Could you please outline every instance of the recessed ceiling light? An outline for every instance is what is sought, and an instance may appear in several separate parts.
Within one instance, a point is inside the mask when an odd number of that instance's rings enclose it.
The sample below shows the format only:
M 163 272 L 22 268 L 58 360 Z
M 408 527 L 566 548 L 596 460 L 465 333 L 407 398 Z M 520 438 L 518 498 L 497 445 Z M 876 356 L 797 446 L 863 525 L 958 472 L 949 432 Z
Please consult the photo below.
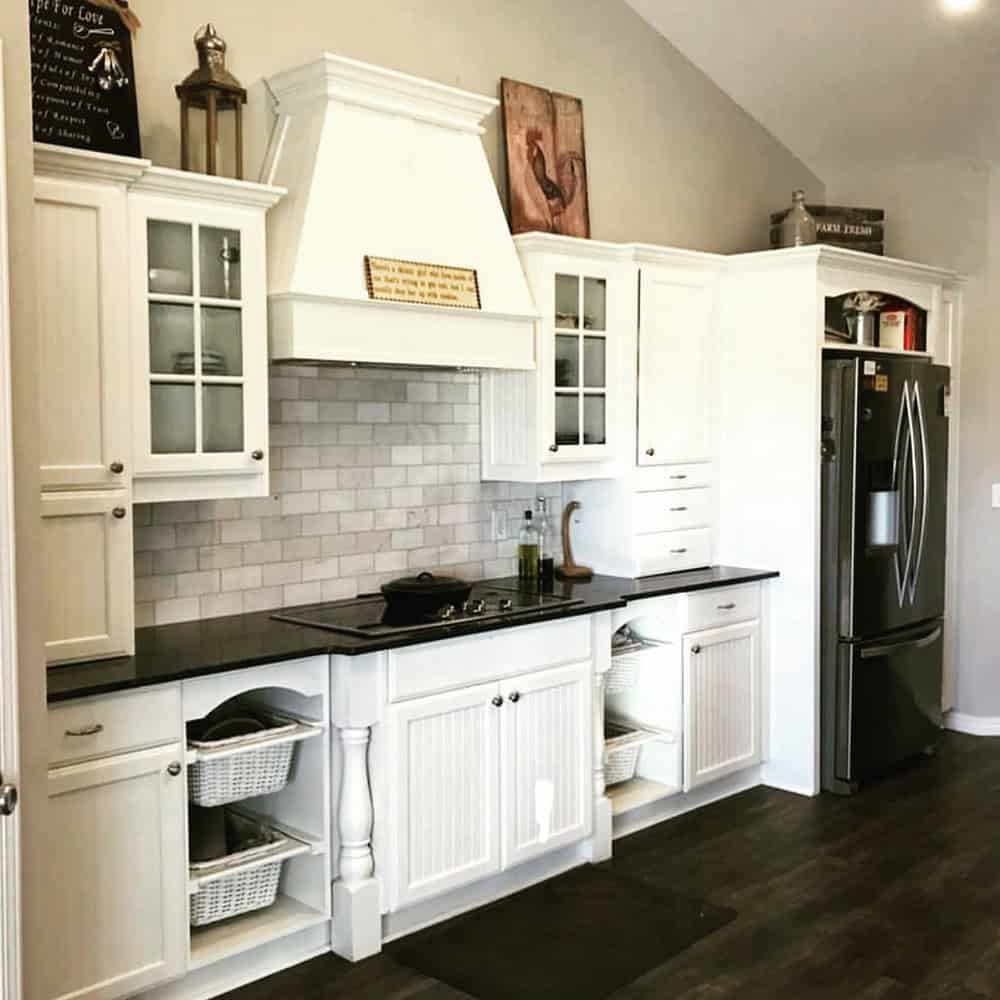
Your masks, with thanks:
M 952 14 L 963 14 L 968 13 L 980 6 L 981 0 L 941 0 L 941 5 L 945 12 Z

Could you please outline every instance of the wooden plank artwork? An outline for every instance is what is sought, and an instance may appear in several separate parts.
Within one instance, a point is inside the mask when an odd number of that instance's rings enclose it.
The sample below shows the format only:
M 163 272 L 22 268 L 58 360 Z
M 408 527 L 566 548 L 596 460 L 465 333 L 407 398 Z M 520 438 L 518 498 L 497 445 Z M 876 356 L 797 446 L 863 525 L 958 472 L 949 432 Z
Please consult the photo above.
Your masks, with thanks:
M 579 99 L 505 78 L 501 82 L 511 226 L 512 233 L 538 231 L 585 238 L 590 238 L 590 228 L 582 104 Z

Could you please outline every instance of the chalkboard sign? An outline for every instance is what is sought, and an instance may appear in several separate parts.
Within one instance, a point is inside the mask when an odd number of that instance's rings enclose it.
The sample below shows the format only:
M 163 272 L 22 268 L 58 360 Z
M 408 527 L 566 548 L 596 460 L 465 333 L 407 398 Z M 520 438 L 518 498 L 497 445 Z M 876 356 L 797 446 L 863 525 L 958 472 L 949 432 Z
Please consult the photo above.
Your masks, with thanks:
M 29 0 L 31 47 L 34 141 L 135 157 L 141 156 L 131 33 L 114 10 L 82 0 Z

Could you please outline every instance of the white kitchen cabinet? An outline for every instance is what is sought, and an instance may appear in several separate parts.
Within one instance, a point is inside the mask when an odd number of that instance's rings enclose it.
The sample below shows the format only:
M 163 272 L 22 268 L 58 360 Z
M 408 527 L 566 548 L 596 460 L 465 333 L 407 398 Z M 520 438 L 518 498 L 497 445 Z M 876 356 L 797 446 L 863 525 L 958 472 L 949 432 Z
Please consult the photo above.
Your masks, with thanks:
M 393 742 L 394 806 L 393 826 L 397 845 L 397 867 L 391 908 L 400 908 L 501 871 L 499 815 L 500 751 L 499 735 L 503 705 L 497 684 L 487 684 L 422 698 L 390 708 L 389 716 Z
M 142 989 L 182 974 L 186 963 L 187 911 L 186 801 L 182 745 L 174 744 L 96 759 L 50 770 L 48 780 L 48 826 L 58 833 L 58 845 L 48 852 L 46 928 L 50 943 L 44 967 L 33 978 L 36 1000 L 109 1000 L 133 996 Z
M 636 297 L 635 274 L 627 247 L 532 232 L 515 238 L 539 317 L 536 326 L 536 371 L 527 372 L 483 372 L 482 381 L 483 479 L 546 482 L 601 478 L 614 475 L 627 447 L 627 430 L 634 338 Z
M 714 282 L 712 272 L 680 271 L 643 265 L 639 275 L 640 289 L 638 362 L 637 461 L 640 466 L 710 461 L 714 453 L 711 403 L 714 390 L 711 379 L 712 329 Z
M 276 202 L 281 192 L 262 186 L 151 167 L 129 190 L 129 215 L 131 260 L 130 301 L 134 361 L 132 387 L 136 501 L 155 501 L 267 495 L 268 487 L 267 326 L 266 311 L 265 210 Z
M 420 698 L 389 707 L 394 775 L 391 795 L 396 865 L 395 885 L 390 888 L 390 910 L 396 910 L 495 874 L 561 846 L 587 838 L 592 826 L 591 664 L 587 662 L 525 674 L 498 682 Z
M 685 634 L 683 642 L 684 681 L 684 792 L 760 762 L 761 757 L 760 622 L 755 620 Z
M 133 552 L 131 507 L 127 490 L 75 490 L 42 494 L 42 541 L 41 564 L 45 582 L 46 612 L 45 651 L 50 662 L 129 655 L 134 645 Z
M 589 662 L 533 673 L 501 684 L 501 696 L 507 700 L 501 713 L 502 810 L 502 860 L 504 869 L 589 836 L 591 817 L 591 714 L 590 709 L 592 668 Z
M 90 488 L 120 488 L 127 485 L 131 447 L 129 427 L 129 382 L 127 200 L 125 186 L 117 179 L 87 181 L 58 174 L 56 165 L 50 165 L 51 174 L 35 176 L 35 204 L 37 300 L 37 337 L 40 363 L 41 483 L 43 489 Z

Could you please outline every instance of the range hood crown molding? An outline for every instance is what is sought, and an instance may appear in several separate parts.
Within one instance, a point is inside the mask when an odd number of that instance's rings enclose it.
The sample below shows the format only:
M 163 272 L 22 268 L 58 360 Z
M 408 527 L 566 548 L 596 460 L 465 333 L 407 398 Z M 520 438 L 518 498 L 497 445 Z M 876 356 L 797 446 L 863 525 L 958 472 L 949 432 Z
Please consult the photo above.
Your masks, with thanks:
M 407 116 L 419 121 L 482 135 L 485 130 L 482 121 L 500 105 L 496 99 L 325 52 L 319 60 L 278 74 L 268 79 L 268 85 L 278 103 L 277 112 L 292 114 L 318 102 L 336 101 L 390 114 Z

